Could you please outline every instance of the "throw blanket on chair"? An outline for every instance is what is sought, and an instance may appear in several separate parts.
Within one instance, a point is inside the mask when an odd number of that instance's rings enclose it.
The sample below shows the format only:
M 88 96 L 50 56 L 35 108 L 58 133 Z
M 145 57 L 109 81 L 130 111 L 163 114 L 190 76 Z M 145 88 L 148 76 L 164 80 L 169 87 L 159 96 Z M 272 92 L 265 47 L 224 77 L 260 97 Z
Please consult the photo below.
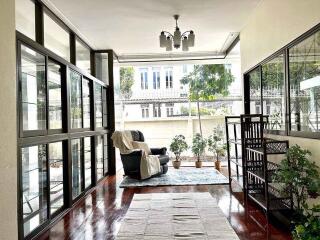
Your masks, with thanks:
M 142 151 L 142 155 L 140 163 L 140 171 L 141 179 L 146 179 L 152 176 L 161 172 L 160 163 L 159 158 L 155 155 L 148 155 L 148 153 L 143 150 Z M 121 154 L 129 154 L 135 150 L 132 145 L 132 140 L 133 142 L 132 136 L 130 131 L 115 131 L 112 136 L 113 143 L 114 147 L 120 148 L 119 149 Z

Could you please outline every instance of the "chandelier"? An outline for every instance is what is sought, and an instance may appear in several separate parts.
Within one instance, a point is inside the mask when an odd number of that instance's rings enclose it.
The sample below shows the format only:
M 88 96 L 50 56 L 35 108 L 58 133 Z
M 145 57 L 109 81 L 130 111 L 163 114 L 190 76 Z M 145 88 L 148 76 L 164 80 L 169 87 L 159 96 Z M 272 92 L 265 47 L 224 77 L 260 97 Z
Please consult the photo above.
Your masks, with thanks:
M 172 51 L 173 47 L 177 49 L 178 49 L 182 46 L 182 51 L 188 51 L 189 47 L 193 47 L 194 46 L 195 36 L 194 32 L 192 30 L 186 31 L 185 32 L 181 34 L 181 32 L 178 26 L 177 22 L 179 18 L 179 15 L 175 15 L 173 16 L 176 22 L 176 26 L 175 29 L 174 34 L 170 34 L 172 33 L 166 31 L 162 31 L 159 37 L 160 43 L 160 47 L 162 48 L 166 48 L 166 51 Z

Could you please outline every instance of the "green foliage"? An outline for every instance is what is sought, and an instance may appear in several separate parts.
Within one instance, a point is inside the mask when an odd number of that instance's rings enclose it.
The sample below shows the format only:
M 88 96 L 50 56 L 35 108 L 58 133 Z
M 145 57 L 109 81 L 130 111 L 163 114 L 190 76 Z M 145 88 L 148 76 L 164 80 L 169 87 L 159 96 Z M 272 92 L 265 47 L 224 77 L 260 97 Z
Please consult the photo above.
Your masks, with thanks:
M 192 147 L 191 149 L 195 156 L 196 155 L 197 157 L 197 161 L 200 161 L 200 157 L 203 153 L 207 145 L 207 141 L 198 133 L 193 137 L 192 143 Z
M 194 70 L 186 76 L 181 79 L 181 84 L 189 84 L 189 96 L 190 100 L 194 101 L 205 100 L 214 100 L 218 94 L 219 95 L 225 96 L 229 93 L 228 90 L 228 86 L 234 81 L 234 77 L 229 69 L 226 69 L 225 65 L 221 64 L 213 64 L 209 65 L 195 65 Z
M 214 116 L 230 114 L 229 108 L 223 107 L 222 106 L 217 109 L 203 108 L 202 106 L 200 109 L 200 115 L 205 116 Z M 189 113 L 189 108 L 182 106 L 181 107 L 181 114 L 188 115 Z M 196 116 L 197 114 L 197 108 L 193 107 L 191 109 L 191 116 Z
M 293 235 L 293 239 L 296 240 L 320 240 L 320 205 L 315 205 L 314 207 L 309 210 L 307 210 L 307 212 L 305 220 L 299 224 L 296 225 L 295 228 L 292 233 Z
M 309 195 L 307 191 L 315 190 L 318 194 L 320 190 L 318 187 L 320 175 L 319 172 L 319 167 L 315 163 L 310 161 L 309 156 L 311 155 L 310 151 L 303 149 L 299 145 L 294 145 L 287 150 L 286 158 L 282 160 L 279 167 L 274 176 L 274 180 L 280 182 L 284 184 L 283 190 L 288 191 L 292 193 L 296 204 L 296 209 L 298 214 L 302 215 L 306 207 L 306 201 Z
M 121 67 L 120 70 L 120 94 L 126 99 L 127 99 L 131 98 L 132 94 L 132 89 L 131 89 L 134 83 L 134 68 L 132 67 Z
M 188 146 L 183 135 L 176 135 L 172 140 L 171 144 L 170 145 L 170 151 L 174 152 L 174 153 L 176 157 L 176 161 L 178 161 L 180 160 L 180 156 L 182 152 L 188 149 Z
M 216 160 L 219 161 L 219 157 L 221 156 L 225 156 L 226 150 L 227 150 L 227 146 L 224 142 L 223 140 L 224 134 L 223 129 L 219 126 L 213 130 L 213 134 L 209 136 L 208 141 L 207 139 L 208 145 L 208 150 L 216 155 Z

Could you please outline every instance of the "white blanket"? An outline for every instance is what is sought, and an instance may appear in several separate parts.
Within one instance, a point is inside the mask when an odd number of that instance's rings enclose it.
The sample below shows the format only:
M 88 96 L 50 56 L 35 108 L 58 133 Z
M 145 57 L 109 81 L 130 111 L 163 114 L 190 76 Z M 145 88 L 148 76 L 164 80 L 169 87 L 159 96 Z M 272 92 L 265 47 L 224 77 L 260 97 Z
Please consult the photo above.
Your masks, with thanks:
M 152 176 L 152 175 L 157 174 L 161 172 L 160 163 L 158 156 L 154 155 L 148 155 L 143 149 L 142 151 L 142 155 L 140 163 L 140 171 L 141 179 L 146 179 Z M 130 131 L 115 131 L 112 136 L 113 143 L 114 147 L 120 148 L 119 149 L 121 154 L 128 154 L 134 151 L 135 150 L 132 145 L 132 140 L 133 142 L 132 136 Z

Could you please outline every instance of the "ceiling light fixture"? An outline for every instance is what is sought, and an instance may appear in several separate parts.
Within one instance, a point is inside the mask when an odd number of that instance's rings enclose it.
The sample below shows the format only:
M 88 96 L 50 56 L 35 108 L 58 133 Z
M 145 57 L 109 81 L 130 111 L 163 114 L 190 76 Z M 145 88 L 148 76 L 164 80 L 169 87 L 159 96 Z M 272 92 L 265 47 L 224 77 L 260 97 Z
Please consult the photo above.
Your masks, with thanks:
M 195 36 L 194 31 L 190 30 L 185 32 L 181 34 L 181 32 L 178 26 L 177 22 L 179 18 L 179 15 L 175 15 L 173 16 L 176 22 L 176 26 L 175 29 L 174 34 L 170 34 L 172 33 L 166 31 L 162 31 L 159 37 L 160 43 L 160 47 L 162 48 L 166 48 L 166 51 L 172 51 L 173 47 L 177 49 L 181 48 L 181 43 L 182 45 L 182 51 L 188 51 L 189 47 L 193 47 L 194 46 Z

